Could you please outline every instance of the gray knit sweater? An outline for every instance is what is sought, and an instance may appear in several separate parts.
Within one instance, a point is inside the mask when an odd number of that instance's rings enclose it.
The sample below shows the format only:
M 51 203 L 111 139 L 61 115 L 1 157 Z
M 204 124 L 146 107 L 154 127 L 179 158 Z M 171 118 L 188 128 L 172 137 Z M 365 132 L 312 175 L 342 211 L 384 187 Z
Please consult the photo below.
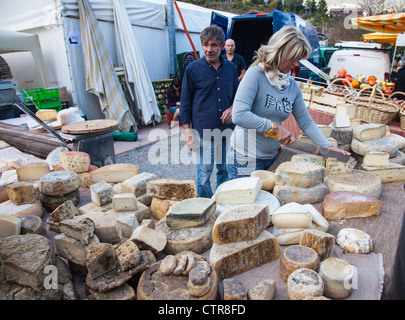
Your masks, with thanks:
M 233 105 L 232 115 L 232 119 L 236 127 L 230 139 L 230 145 L 228 156 L 232 157 L 235 150 L 237 155 L 238 159 L 272 159 L 277 153 L 280 143 L 274 139 L 265 137 L 263 133 L 267 132 L 271 126 L 271 121 L 275 121 L 279 126 L 292 113 L 300 128 L 315 144 L 325 147 L 332 145 L 322 133 L 310 116 L 303 99 L 302 93 L 297 83 L 292 79 L 290 79 L 290 84 L 284 91 L 278 91 L 270 84 L 265 75 L 258 66 L 252 66 L 247 71 L 238 88 Z

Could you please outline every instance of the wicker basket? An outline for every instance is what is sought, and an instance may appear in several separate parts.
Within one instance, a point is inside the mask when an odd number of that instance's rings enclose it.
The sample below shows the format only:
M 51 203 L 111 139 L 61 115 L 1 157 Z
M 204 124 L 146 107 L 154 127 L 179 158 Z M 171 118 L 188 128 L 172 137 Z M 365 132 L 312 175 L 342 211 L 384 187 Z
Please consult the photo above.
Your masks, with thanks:
M 401 120 L 401 111 L 402 109 L 405 105 L 405 93 L 400 91 L 398 91 L 390 94 L 386 99 L 388 102 L 393 96 L 398 95 L 402 95 L 403 97 L 404 98 L 400 100 L 404 100 L 404 102 L 400 104 L 396 104 L 399 106 L 400 111 L 397 115 L 393 120 L 394 121 L 400 122 Z M 404 121 L 403 119 L 402 121 Z M 403 127 L 402 129 L 404 129 Z
M 330 84 L 325 90 L 327 93 L 341 97 L 347 98 L 347 99 L 352 96 L 355 91 L 354 91 L 353 87 L 350 82 L 342 78 L 337 78 L 330 82 Z M 337 88 L 344 88 L 344 89 L 349 92 L 335 92 L 334 89 Z M 345 84 L 343 86 L 343 80 Z M 332 90 L 329 89 L 333 88 L 332 89 Z
M 374 86 L 361 89 L 361 90 L 351 96 L 351 98 L 358 102 L 364 102 L 369 103 L 375 101 L 379 102 L 384 101 L 386 100 L 384 94 L 381 90 L 377 88 L 377 85 L 374 85 Z
M 405 103 L 403 103 L 401 108 L 399 112 L 400 118 L 400 128 L 403 130 L 405 130 Z

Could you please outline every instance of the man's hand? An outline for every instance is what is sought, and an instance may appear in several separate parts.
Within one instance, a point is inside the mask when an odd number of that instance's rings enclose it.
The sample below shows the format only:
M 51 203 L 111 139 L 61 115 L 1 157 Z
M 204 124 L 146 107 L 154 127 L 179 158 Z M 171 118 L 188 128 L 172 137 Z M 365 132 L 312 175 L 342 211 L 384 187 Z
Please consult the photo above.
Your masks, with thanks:
M 186 138 L 186 144 L 189 148 L 191 151 L 195 151 L 199 148 L 199 144 L 193 133 L 191 127 L 190 129 L 189 125 L 183 125 Z
M 222 113 L 222 115 L 220 119 L 222 120 L 223 124 L 231 124 L 232 122 L 232 106 L 228 108 Z

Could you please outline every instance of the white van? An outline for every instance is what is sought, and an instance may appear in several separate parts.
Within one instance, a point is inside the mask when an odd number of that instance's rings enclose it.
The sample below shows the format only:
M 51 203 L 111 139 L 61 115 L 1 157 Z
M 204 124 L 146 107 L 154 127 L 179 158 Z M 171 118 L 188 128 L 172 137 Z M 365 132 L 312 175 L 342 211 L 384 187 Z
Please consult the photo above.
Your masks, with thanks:
M 380 50 L 381 48 L 381 44 L 356 42 L 345 42 L 334 45 L 340 49 L 334 52 L 331 57 L 326 72 L 331 76 L 336 75 L 339 69 L 344 68 L 354 79 L 358 76 L 365 76 L 367 77 L 372 75 L 376 76 L 378 81 L 389 81 L 391 64 L 390 63 L 390 56 L 386 53 Z

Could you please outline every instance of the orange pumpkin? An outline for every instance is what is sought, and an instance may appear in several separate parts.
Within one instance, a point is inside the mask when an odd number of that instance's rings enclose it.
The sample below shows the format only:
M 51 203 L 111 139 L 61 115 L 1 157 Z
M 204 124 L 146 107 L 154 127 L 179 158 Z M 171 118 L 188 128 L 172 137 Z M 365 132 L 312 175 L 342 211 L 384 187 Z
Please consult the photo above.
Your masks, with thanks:
M 376 81 L 374 80 L 368 80 L 368 84 L 371 86 L 375 85 L 376 83 Z
M 354 88 L 358 88 L 360 86 L 360 82 L 357 80 L 353 80 L 351 83 L 352 87 Z
M 345 76 L 347 72 L 344 68 L 342 68 L 338 70 L 337 73 L 337 77 L 340 78 L 345 78 Z
M 376 82 L 377 80 L 376 76 L 372 75 L 368 77 L 368 82 L 371 81 L 372 81 Z

